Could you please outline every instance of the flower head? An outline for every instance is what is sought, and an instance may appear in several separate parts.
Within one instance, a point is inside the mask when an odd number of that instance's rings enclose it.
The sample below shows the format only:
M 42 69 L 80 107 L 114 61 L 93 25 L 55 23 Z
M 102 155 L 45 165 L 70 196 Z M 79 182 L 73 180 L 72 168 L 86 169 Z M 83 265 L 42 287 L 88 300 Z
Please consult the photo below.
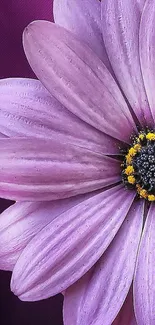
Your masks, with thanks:
M 4 137 L 0 141 L 1 162 L 0 171 L 0 195 L 8 198 L 35 202 L 18 202 L 1 216 L 0 227 L 2 234 L 0 238 L 4 244 L 0 252 L 0 262 L 3 268 L 13 269 L 11 285 L 13 291 L 23 300 L 37 300 L 46 298 L 59 292 L 65 291 L 64 306 L 64 324 L 69 325 L 97 325 L 126 324 L 153 325 L 155 317 L 154 310 L 154 233 L 155 225 L 154 212 L 155 208 L 154 201 L 155 190 L 154 175 L 154 162 L 155 132 L 154 128 L 155 106 L 153 91 L 155 84 L 154 62 L 155 6 L 154 0 L 140 1 L 106 0 L 99 2 L 80 0 L 78 2 L 65 0 L 61 2 L 57 0 L 54 7 L 56 24 L 43 21 L 34 22 L 27 27 L 23 35 L 25 52 L 29 62 L 40 81 L 17 79 L 1 81 L 0 94 L 3 106 L 0 112 L 0 130 Z M 7 231 L 11 226 L 10 241 L 6 236 Z M 123 304 L 122 316 L 118 315 Z M 134 297 L 134 316 L 132 294 Z

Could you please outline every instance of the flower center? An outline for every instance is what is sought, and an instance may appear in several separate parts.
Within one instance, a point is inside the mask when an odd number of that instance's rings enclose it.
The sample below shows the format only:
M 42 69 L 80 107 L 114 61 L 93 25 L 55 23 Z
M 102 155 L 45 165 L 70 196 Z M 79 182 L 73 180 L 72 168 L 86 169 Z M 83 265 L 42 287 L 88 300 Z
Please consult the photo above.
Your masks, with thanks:
M 127 188 L 136 188 L 139 197 L 149 200 L 147 201 L 155 201 L 155 132 L 151 131 L 143 132 L 142 130 L 137 137 L 134 137 L 133 142 L 131 146 L 126 153 L 124 159 L 122 166 L 123 170 L 122 171 L 122 179 Z

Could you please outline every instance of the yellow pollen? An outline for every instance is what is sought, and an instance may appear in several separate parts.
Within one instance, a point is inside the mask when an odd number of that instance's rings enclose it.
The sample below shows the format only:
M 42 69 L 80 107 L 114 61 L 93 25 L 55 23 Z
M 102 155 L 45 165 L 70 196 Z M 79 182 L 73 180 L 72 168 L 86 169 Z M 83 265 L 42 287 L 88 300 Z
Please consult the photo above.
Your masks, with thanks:
M 137 152 L 132 146 L 129 150 L 128 154 L 132 157 L 136 155 Z
M 128 153 L 126 156 L 126 163 L 130 165 L 132 162 L 132 158 Z
M 140 144 L 136 144 L 135 146 L 134 144 L 134 150 L 135 148 L 136 152 L 140 151 L 141 147 L 141 145 Z
M 146 190 L 141 188 L 141 186 L 137 184 L 136 187 L 137 187 L 137 191 L 141 198 L 145 198 L 145 200 L 148 196 L 148 194 Z
M 140 197 L 145 198 L 147 198 L 148 195 L 146 190 L 145 189 L 141 189 L 139 192 Z
M 152 141 L 150 140 L 155 140 L 155 133 L 153 133 L 149 132 L 146 136 L 146 139 Z
M 149 195 L 148 196 L 148 200 L 151 201 L 155 201 L 155 195 L 151 195 L 153 194 Z
M 136 146 L 135 144 L 133 148 L 132 146 L 129 150 L 127 155 L 126 156 L 126 161 L 127 165 L 131 165 L 132 161 L 132 159 L 141 148 L 141 145 L 140 144 L 136 144 Z
M 131 165 L 127 166 L 127 168 L 125 170 L 125 174 L 128 175 L 132 175 L 134 173 L 134 169 L 132 165 Z
M 139 192 L 140 194 L 141 187 L 138 183 L 136 186 L 138 194 Z
M 134 176 L 128 176 L 128 182 L 131 184 L 135 184 L 136 180 Z
M 143 141 L 145 137 L 145 135 L 141 133 L 139 136 L 139 139 Z

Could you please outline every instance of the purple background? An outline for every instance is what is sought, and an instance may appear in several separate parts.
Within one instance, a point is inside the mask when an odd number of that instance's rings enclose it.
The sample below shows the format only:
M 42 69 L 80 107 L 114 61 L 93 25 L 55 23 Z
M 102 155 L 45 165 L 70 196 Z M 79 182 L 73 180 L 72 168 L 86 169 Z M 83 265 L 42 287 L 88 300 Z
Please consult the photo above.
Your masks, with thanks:
M 11 274 L 10 272 L 2 272 L 1 270 L 0 275 L 0 324 L 3 325 L 19 325 L 17 324 L 24 325 L 43 325 L 41 324 L 50 325 L 62 325 L 62 317 L 61 313 L 62 305 L 62 297 L 61 295 L 53 297 L 47 300 L 31 303 L 22 302 L 10 292 L 10 288 L 9 286 Z
M 0 0 L 0 77 L 5 78 L 10 76 L 14 77 L 19 76 L 28 77 L 32 77 L 34 76 L 26 60 L 22 46 L 22 33 L 24 29 L 30 22 L 34 20 L 41 19 L 52 20 L 52 0 Z

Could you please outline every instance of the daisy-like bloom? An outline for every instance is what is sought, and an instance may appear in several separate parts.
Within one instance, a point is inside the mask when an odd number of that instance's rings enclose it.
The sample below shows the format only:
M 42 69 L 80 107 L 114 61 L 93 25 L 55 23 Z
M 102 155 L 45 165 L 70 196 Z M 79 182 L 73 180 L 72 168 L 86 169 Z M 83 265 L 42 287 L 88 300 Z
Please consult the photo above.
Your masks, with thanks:
M 154 160 L 155 146 L 155 98 L 154 94 L 155 84 L 155 2 L 151 0 L 144 1 L 140 0 L 106 0 L 100 1 L 88 0 L 55 0 L 54 12 L 56 24 L 43 21 L 31 23 L 24 32 L 24 49 L 29 62 L 40 81 L 24 79 L 1 80 L 0 85 L 0 155 L 0 196 L 19 201 L 1 215 L 0 222 L 0 268 L 13 270 L 11 285 L 12 290 L 20 299 L 30 301 L 43 299 L 64 291 L 64 325 L 71 325 L 155 325 L 155 274 L 154 270 L 155 248 L 154 232 L 155 228 L 155 164 Z

